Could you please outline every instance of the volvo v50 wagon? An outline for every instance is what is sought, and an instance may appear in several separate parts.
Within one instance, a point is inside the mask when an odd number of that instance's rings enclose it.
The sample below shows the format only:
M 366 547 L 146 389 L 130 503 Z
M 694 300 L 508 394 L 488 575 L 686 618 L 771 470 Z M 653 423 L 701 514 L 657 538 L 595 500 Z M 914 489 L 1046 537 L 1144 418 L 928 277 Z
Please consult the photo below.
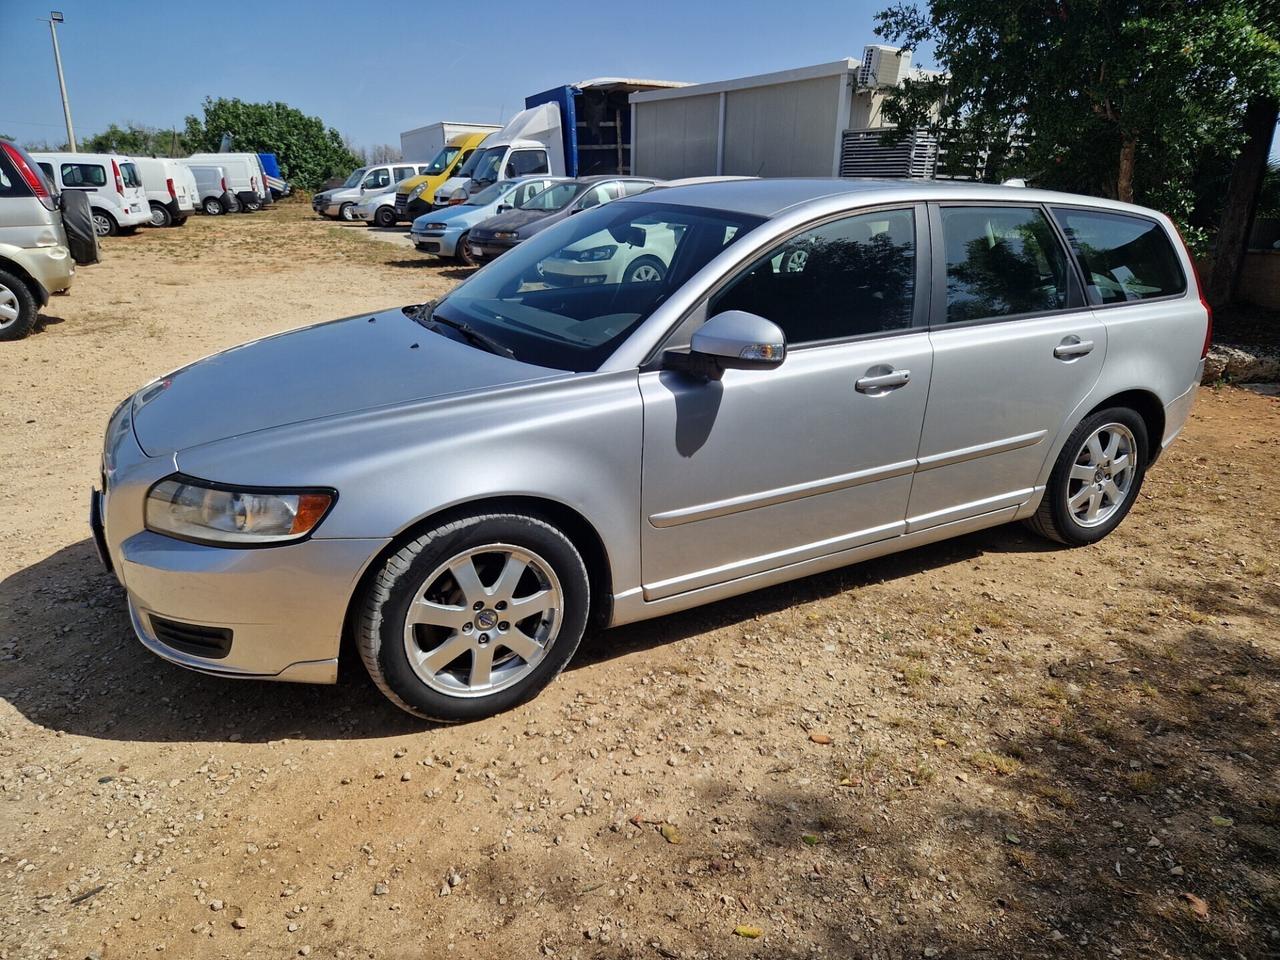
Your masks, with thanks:
M 1063 545 L 1087 545 L 1111 533 L 1134 504 L 1147 470 L 1184 424 L 1200 378 L 1211 325 L 1188 254 L 1166 216 L 1130 205 L 1015 187 L 907 182 L 745 180 L 657 190 L 583 212 L 528 240 L 436 302 L 318 324 L 236 347 L 157 379 L 126 400 L 111 417 L 90 519 L 104 559 L 125 587 L 134 627 L 144 646 L 173 663 L 220 676 L 333 683 L 345 634 L 384 694 L 413 715 L 457 722 L 490 714 L 531 698 L 567 664 L 586 631 L 649 618 L 872 557 L 1017 520 Z M 652 247 L 665 269 L 640 276 L 609 268 Z M 545 282 L 544 263 L 578 263 L 572 286 Z

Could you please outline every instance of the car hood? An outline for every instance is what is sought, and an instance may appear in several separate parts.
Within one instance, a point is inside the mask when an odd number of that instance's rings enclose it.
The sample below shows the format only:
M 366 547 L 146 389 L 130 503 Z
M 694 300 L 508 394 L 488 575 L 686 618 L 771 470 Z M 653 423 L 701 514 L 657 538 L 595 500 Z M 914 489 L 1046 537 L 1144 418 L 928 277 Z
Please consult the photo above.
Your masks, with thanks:
M 564 375 L 562 371 L 517 362 L 423 328 L 398 309 L 317 324 L 258 340 L 209 356 L 147 385 L 133 397 L 134 427 L 139 445 L 151 457 L 239 435 L 305 421 Z
M 525 228 L 523 232 L 533 232 L 528 229 L 531 225 L 548 217 L 548 211 L 533 211 L 513 209 L 497 215 L 486 220 L 481 224 L 478 231 L 487 234 L 492 234 L 498 231 L 515 231 Z

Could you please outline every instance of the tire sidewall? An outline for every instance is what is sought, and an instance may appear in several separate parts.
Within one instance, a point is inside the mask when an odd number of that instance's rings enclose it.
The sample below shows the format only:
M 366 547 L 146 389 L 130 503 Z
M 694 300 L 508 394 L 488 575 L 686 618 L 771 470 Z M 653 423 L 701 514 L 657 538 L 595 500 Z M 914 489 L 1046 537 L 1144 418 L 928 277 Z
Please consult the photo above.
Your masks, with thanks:
M 470 267 L 477 265 L 477 261 L 472 255 L 470 251 L 469 240 L 469 231 L 465 231 L 458 239 L 456 248 L 456 258 L 461 265 Z
M 109 213 L 105 211 L 97 209 L 91 210 L 91 219 L 94 225 L 95 234 L 100 238 L 107 236 L 114 236 L 118 234 L 119 230 L 118 224 L 114 217 Z M 98 226 L 100 220 L 106 224 L 106 231 L 99 231 Z
M 15 341 L 25 338 L 34 328 L 39 309 L 38 304 L 30 289 L 21 279 L 6 271 L 0 269 L 0 284 L 14 293 L 19 305 L 18 317 L 12 324 L 0 329 L 0 341 Z
M 344 222 L 354 222 L 355 218 L 354 213 L 354 203 L 345 203 L 340 206 L 339 210 L 338 219 Z
M 384 229 L 388 229 L 394 227 L 397 223 L 394 210 L 384 207 L 375 212 L 374 225 Z
M 381 598 L 376 582 L 365 607 L 365 628 L 377 632 L 377 667 L 400 706 L 421 717 L 446 722 L 462 722 L 486 717 L 510 709 L 532 698 L 560 672 L 575 653 L 587 625 L 590 598 L 587 573 L 580 554 L 562 533 L 538 519 L 516 515 L 488 515 L 448 524 L 414 543 L 422 547 Z M 552 565 L 564 595 L 563 619 L 551 650 L 522 682 L 488 696 L 473 698 L 452 697 L 429 688 L 413 671 L 404 648 L 403 629 L 407 610 L 427 576 L 448 558 L 473 547 L 501 543 L 528 548 Z
M 1067 542 L 1076 545 L 1085 545 L 1098 542 L 1114 530 L 1124 520 L 1139 496 L 1149 460 L 1149 440 L 1145 422 L 1137 412 L 1129 408 L 1117 407 L 1099 411 L 1085 418 L 1074 430 L 1063 447 L 1044 495 L 1050 498 L 1052 516 L 1058 531 Z M 1096 430 L 1106 423 L 1121 423 L 1131 431 L 1137 444 L 1137 463 L 1133 480 L 1124 503 L 1105 523 L 1090 527 L 1083 526 L 1076 521 L 1067 507 L 1066 498 L 1070 470 L 1083 443 Z
M 152 218 L 149 224 L 154 227 L 167 227 L 173 225 L 173 218 L 171 214 L 163 205 L 156 203 L 151 203 L 151 212 Z M 159 221 L 155 220 L 159 214 Z
M 217 216 L 222 215 L 226 212 L 223 208 L 221 200 L 214 198 L 204 200 L 203 208 L 206 215 Z

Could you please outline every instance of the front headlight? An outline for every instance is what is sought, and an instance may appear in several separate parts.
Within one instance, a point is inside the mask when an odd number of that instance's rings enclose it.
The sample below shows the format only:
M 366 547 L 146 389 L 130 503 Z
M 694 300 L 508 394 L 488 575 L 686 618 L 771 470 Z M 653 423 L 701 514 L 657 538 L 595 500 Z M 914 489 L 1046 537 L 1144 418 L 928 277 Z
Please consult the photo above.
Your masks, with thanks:
M 447 229 L 447 224 L 442 222 L 433 222 L 431 223 L 427 223 L 421 227 L 422 230 L 438 230 L 442 231 Z
M 611 259 L 617 251 L 617 245 L 602 245 L 577 252 L 570 258 L 578 262 L 597 262 Z
M 504 240 L 517 240 L 519 237 L 518 231 L 496 231 L 494 234 L 495 239 Z
M 219 545 L 253 545 L 286 543 L 304 539 L 316 528 L 328 512 L 337 496 L 333 491 L 289 491 L 254 489 L 228 489 L 190 478 L 175 475 L 159 482 L 146 494 L 145 525 L 151 531 L 183 539 Z
M 408 202 L 412 202 L 421 196 L 425 190 L 428 184 L 424 182 L 413 189 L 409 194 L 407 200 Z

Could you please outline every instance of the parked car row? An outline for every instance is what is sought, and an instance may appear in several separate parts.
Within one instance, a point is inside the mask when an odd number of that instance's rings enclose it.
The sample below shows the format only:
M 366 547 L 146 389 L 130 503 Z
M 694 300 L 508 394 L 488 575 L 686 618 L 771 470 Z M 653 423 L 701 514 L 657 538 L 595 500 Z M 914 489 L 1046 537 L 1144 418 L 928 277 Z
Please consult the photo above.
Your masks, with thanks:
M 267 176 L 266 157 L 277 171 L 274 155 L 250 153 L 202 153 L 187 158 L 131 157 L 114 154 L 51 152 L 31 155 L 58 192 L 77 191 L 87 194 L 97 236 L 110 236 L 146 225 L 161 227 L 181 226 L 196 209 L 208 215 L 255 211 L 290 190 L 282 179 Z M 279 192 L 270 184 L 280 182 Z

